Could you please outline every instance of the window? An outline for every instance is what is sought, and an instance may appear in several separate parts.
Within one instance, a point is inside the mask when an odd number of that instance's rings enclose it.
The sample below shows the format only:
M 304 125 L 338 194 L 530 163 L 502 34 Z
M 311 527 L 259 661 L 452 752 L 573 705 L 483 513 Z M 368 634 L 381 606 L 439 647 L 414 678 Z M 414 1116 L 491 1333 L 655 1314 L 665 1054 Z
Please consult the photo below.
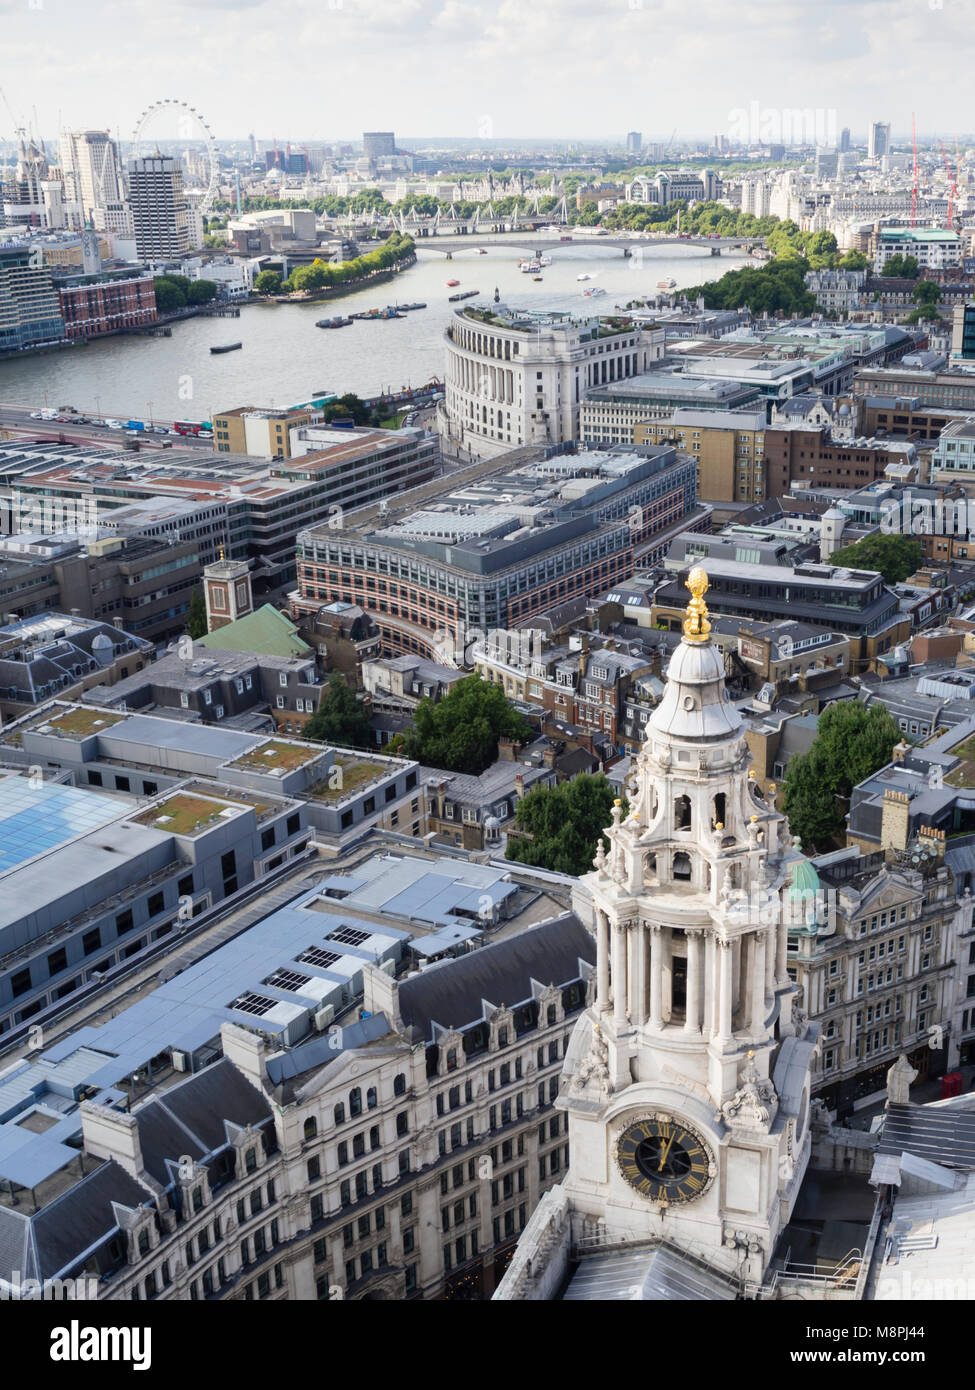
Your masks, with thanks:
M 314 1181 L 319 1179 L 321 1175 L 320 1158 L 316 1156 L 308 1160 L 307 1165 L 307 1173 L 309 1181 Z M 340 1155 L 340 1162 L 343 1161 Z M 340 1149 L 344 1147 L 340 1145 Z
M 317 1121 L 314 1117 L 310 1117 L 304 1121 L 303 1135 L 306 1142 L 312 1139 L 317 1135 Z

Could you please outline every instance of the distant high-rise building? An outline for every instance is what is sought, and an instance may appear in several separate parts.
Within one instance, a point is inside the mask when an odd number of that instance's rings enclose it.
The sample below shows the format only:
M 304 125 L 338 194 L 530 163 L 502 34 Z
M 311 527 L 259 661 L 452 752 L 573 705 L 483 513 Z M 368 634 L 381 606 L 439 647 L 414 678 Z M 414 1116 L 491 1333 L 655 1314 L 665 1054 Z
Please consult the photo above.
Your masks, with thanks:
M 843 128 L 840 135 L 839 150 L 842 154 L 848 152 L 851 148 L 850 128 Z
M 890 136 L 891 128 L 890 123 L 875 122 L 870 126 L 868 136 L 868 158 L 880 158 L 890 152 Z
M 396 155 L 395 136 L 393 132 L 364 132 L 363 137 L 363 150 L 365 159 L 374 160 Z
M 252 132 L 248 137 L 250 154 L 250 158 L 252 162 L 256 159 L 256 153 L 257 153 L 255 136 Z
M 626 136 L 626 150 L 627 154 L 638 154 L 642 148 L 642 136 L 641 132 L 635 131 L 629 131 Z
M 122 183 L 116 143 L 106 131 L 76 131 L 63 133 L 60 138 L 60 158 L 66 198 L 72 219 L 76 226 L 91 225 L 101 230 L 127 232 L 129 224 Z
M 65 337 L 65 325 L 58 294 L 53 286 L 49 268 L 32 264 L 32 252 L 28 246 L 0 247 L 0 351 L 21 350 L 44 343 L 62 341 Z
M 179 259 L 187 253 L 190 244 L 188 206 L 183 184 L 183 173 L 179 161 L 156 152 L 153 156 L 135 158 L 129 162 L 130 203 L 138 258 L 145 263 Z

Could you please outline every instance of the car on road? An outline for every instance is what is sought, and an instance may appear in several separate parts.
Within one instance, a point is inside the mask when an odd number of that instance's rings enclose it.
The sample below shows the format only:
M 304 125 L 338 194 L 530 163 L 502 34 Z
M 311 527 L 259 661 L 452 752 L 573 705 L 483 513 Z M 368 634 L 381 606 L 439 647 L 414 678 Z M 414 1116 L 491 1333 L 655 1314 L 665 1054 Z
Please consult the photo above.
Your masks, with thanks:
M 42 412 L 38 411 L 34 411 L 30 412 L 30 419 L 39 419 L 43 418 Z
M 125 428 L 123 422 L 111 419 L 107 419 L 103 422 L 107 427 L 113 430 L 120 430 Z
M 156 434 L 165 435 L 173 432 L 162 426 L 152 426 L 152 432 Z

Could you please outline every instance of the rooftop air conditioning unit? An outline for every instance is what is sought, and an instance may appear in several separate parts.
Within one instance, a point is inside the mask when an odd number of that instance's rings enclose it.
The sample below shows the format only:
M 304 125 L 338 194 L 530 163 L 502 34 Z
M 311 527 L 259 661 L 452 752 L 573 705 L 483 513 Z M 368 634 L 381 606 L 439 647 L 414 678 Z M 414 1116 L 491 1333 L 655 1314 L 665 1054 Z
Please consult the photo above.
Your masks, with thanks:
M 173 1069 L 178 1072 L 184 1072 L 188 1071 L 188 1063 L 187 1054 L 183 1051 L 174 1049 L 171 1053 Z
M 326 1005 L 315 1013 L 313 1019 L 315 1030 L 321 1032 L 331 1025 L 334 1020 L 335 1014 L 334 1006 L 330 1005 Z

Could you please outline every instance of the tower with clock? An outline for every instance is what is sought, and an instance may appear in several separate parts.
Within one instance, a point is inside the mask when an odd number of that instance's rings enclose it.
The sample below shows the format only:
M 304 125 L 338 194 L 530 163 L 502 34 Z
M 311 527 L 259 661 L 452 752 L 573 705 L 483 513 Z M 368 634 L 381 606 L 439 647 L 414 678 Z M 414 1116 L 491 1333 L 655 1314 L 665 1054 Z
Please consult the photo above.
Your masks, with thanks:
M 686 581 L 692 595 L 664 688 L 628 777 L 626 808 L 619 800 L 591 872 L 579 879 L 573 906 L 595 933 L 597 953 L 595 996 L 574 1030 L 567 1055 L 561 1105 L 569 1115 L 570 1167 L 564 1186 L 576 1239 L 598 1248 L 635 1240 L 662 1240 L 736 1277 L 760 1282 L 794 1203 L 809 1156 L 809 1070 L 817 1034 L 794 1004 L 795 989 L 785 966 L 798 854 L 771 796 L 763 796 L 752 773 L 742 720 L 725 687 L 723 658 L 710 640 L 705 571 L 696 567 Z

